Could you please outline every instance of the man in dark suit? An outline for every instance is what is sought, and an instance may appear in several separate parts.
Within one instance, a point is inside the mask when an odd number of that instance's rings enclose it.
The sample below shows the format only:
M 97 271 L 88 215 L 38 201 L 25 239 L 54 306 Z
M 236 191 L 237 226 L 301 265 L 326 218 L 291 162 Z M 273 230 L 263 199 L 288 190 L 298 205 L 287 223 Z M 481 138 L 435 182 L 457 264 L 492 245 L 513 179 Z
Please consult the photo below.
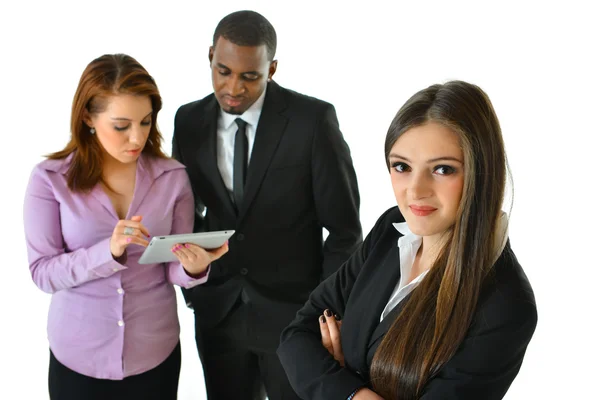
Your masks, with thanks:
M 177 111 L 173 141 L 173 156 L 186 165 L 196 200 L 196 231 L 237 230 L 230 241 L 228 254 L 211 265 L 208 282 L 184 293 L 187 303 L 195 310 L 197 346 L 204 370 L 209 400 L 265 399 L 265 390 L 270 400 L 297 399 L 275 353 L 281 331 L 290 323 L 313 289 L 325 278 L 337 270 L 363 240 L 359 217 L 359 194 L 349 149 L 340 131 L 334 107 L 326 102 L 282 88 L 271 80 L 277 68 L 275 29 L 262 15 L 248 10 L 227 15 L 217 26 L 209 53 L 214 93 L 201 100 L 184 105 Z M 323 241 L 323 227 L 328 231 L 327 240 Z

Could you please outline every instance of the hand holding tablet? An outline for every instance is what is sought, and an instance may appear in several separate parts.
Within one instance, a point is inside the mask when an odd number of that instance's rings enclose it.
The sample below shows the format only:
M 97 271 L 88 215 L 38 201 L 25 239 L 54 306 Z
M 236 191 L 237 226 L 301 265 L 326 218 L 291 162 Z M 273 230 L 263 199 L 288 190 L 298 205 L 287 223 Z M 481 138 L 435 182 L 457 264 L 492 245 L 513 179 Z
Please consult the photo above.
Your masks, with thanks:
M 179 244 L 173 247 L 172 250 L 188 275 L 195 278 L 199 278 L 207 270 L 209 265 L 215 260 L 219 258 L 228 251 L 228 241 L 219 248 L 211 250 L 207 250 L 197 245 L 188 243 L 184 244 Z
M 210 254 L 213 260 L 218 258 L 227 251 L 225 249 L 221 249 L 235 232 L 234 230 L 227 230 L 225 231 L 220 231 L 160 236 L 153 237 L 138 262 L 141 264 L 146 264 L 181 261 L 180 257 L 184 256 L 185 262 L 191 262 L 192 259 L 196 259 L 206 253 Z M 173 250 L 176 245 L 183 245 L 173 252 Z M 200 247 L 204 252 L 199 252 L 195 247 Z M 194 245 L 186 248 L 184 244 Z M 218 249 L 220 251 L 210 251 Z M 220 250 L 224 250 L 221 255 Z

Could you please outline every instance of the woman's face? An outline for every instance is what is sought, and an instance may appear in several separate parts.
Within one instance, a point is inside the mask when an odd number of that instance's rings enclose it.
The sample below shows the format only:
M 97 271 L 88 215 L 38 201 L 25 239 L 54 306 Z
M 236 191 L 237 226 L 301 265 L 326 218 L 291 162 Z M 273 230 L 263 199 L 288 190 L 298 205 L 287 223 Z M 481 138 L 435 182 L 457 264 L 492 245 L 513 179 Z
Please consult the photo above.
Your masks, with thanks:
M 96 135 L 106 155 L 122 163 L 130 163 L 136 161 L 144 148 L 151 129 L 152 119 L 152 105 L 149 96 L 137 96 L 126 94 L 119 94 L 108 98 L 106 107 L 103 112 L 93 114 L 87 118 L 86 123 L 96 130 Z
M 399 208 L 412 232 L 420 236 L 437 236 L 443 234 L 455 223 L 463 189 L 464 179 L 464 159 L 458 136 L 454 131 L 438 123 L 430 122 L 410 129 L 400 136 L 393 146 L 388 159 L 392 185 Z

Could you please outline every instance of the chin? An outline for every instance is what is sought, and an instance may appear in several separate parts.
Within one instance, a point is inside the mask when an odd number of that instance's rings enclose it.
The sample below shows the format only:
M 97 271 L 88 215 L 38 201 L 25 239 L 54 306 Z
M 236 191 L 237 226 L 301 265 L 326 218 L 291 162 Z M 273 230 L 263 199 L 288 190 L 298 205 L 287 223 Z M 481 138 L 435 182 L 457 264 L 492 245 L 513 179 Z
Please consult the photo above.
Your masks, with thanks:
M 226 105 L 228 104 L 223 104 L 219 102 L 219 105 L 222 111 L 228 114 L 235 115 L 242 115 L 245 111 L 246 110 L 242 110 L 241 107 L 233 107 Z
M 138 155 L 134 157 L 123 157 L 117 158 L 118 161 L 124 164 L 134 163 L 139 159 L 139 155 Z
M 446 231 L 449 228 L 445 228 L 435 221 L 428 221 L 424 219 L 417 221 L 413 218 L 406 218 L 406 222 L 407 222 L 410 229 L 414 234 L 422 237 L 438 235 Z

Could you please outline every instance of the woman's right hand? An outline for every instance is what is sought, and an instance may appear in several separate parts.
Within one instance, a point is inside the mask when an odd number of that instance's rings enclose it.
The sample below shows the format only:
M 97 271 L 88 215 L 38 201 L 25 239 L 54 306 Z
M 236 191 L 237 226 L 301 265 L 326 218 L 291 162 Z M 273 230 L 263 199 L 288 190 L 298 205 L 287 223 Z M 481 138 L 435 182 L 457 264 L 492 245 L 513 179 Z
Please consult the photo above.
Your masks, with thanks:
M 150 237 L 149 233 L 145 226 L 141 222 L 143 216 L 134 216 L 129 220 L 120 220 L 116 225 L 110 240 L 110 251 L 115 259 L 121 257 L 129 244 L 136 244 L 145 247 L 147 247 L 149 243 L 147 239 Z M 131 234 L 126 234 L 124 229 L 128 227 L 134 230 Z

